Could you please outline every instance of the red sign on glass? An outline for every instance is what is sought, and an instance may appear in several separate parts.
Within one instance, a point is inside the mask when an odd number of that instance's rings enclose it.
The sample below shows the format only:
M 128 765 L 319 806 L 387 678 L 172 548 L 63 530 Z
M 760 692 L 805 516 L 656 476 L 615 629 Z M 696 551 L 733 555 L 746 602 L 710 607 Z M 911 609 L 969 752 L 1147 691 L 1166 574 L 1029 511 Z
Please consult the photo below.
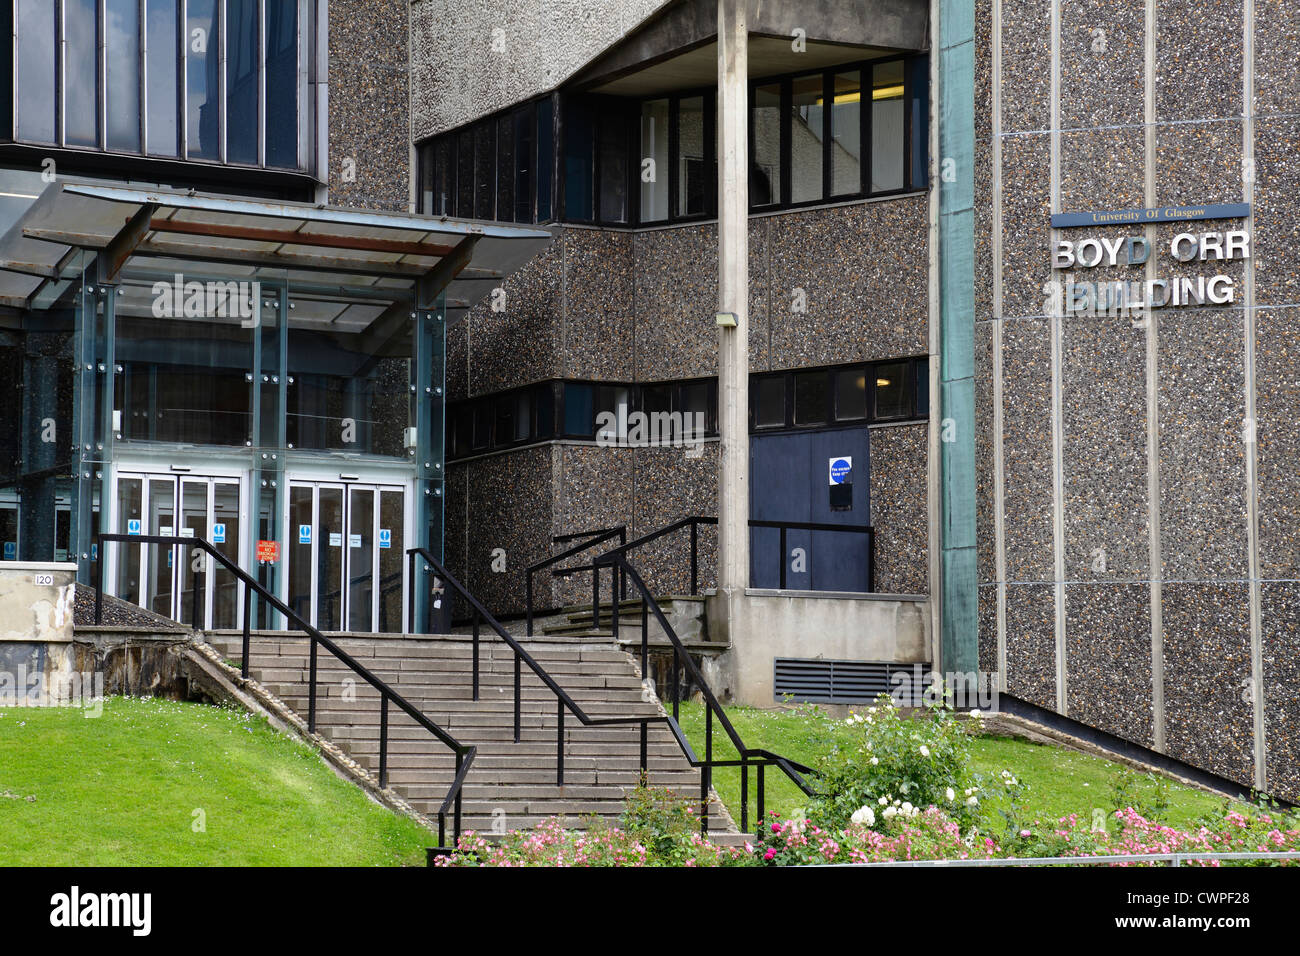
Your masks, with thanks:
M 271 562 L 277 562 L 279 558 L 279 542 L 268 540 L 259 540 L 257 543 L 256 556 L 258 561 Z

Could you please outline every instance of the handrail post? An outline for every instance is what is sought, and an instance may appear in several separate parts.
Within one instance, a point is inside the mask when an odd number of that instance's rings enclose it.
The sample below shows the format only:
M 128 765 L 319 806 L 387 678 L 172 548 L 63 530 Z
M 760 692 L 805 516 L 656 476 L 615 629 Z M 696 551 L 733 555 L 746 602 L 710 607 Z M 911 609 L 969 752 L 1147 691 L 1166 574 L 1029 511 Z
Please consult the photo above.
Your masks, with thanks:
M 645 787 L 648 782 L 648 722 L 643 720 L 640 725 L 640 761 L 639 765 L 640 773 L 640 786 Z
M 875 593 L 876 589 L 875 579 L 876 575 L 875 560 L 875 538 L 874 529 L 869 529 L 867 533 L 868 545 L 868 559 L 867 563 L 868 577 L 868 593 Z
M 521 655 L 516 651 L 514 665 L 514 742 L 519 744 L 521 737 Z
M 690 522 L 690 542 L 691 595 L 695 596 L 698 592 L 698 524 L 693 516 Z
M 246 582 L 239 581 L 244 586 L 242 647 L 241 670 L 241 676 L 247 680 L 249 673 L 249 660 L 251 644 L 251 618 L 252 594 Z
M 643 597 L 641 608 L 641 628 L 642 632 L 641 649 L 641 670 L 643 681 L 649 677 L 648 670 L 648 602 L 644 596 Z
M 193 580 L 192 590 L 193 594 L 192 609 L 192 629 L 196 631 L 199 630 L 200 612 L 201 586 L 200 582 L 201 578 L 198 566 L 194 566 L 192 570 Z M 203 553 L 201 549 L 196 548 L 195 550 Z
M 454 802 L 453 840 L 458 844 L 461 830 L 462 803 L 463 785 L 457 790 Z M 457 751 L 456 756 L 456 777 L 458 779 L 463 768 L 464 757 L 462 752 Z
M 382 790 L 387 787 L 387 747 L 388 725 L 388 694 L 381 694 L 380 748 L 379 761 L 379 785 Z
M 564 702 L 557 698 L 557 785 L 564 786 Z
M 97 540 L 96 555 L 97 573 L 99 585 L 96 591 L 95 602 L 95 624 L 100 626 L 102 619 L 102 597 L 105 585 L 106 570 L 105 551 L 105 541 L 101 537 Z
M 741 753 L 741 832 L 747 833 L 749 829 L 748 824 L 748 818 L 749 796 L 748 792 L 749 776 L 749 767 L 747 754 Z
M 712 752 L 713 708 L 706 702 L 705 706 L 706 714 L 706 728 L 705 759 L 701 769 L 701 834 L 706 836 L 708 832 L 709 802 L 709 796 L 708 792 L 711 785 L 712 769 Z
M 611 621 L 613 638 L 616 643 L 619 638 L 619 596 L 617 592 L 618 570 L 617 565 L 611 565 L 611 579 L 612 595 L 613 599 Z
M 593 614 L 593 630 L 599 629 L 600 620 L 599 611 L 599 581 L 600 575 L 599 566 L 595 564 L 593 559 L 592 570 L 592 592 L 593 602 L 592 606 Z
M 757 764 L 757 805 L 756 836 L 760 836 L 765 820 L 765 777 L 766 759 Z
M 531 637 L 533 633 L 533 573 L 531 569 L 525 571 L 526 583 L 526 635 Z
M 779 528 L 779 556 L 780 560 L 779 587 L 782 590 L 786 589 L 787 579 L 786 580 L 787 557 L 787 530 L 784 524 Z
M 676 644 L 673 645 L 672 680 L 672 694 L 673 714 L 674 720 L 679 720 L 680 681 L 679 678 L 679 655 Z
M 480 636 L 480 615 L 476 609 L 473 616 L 472 635 L 472 699 L 477 702 L 480 698 L 479 686 L 480 682 L 479 658 Z
M 316 697 L 317 673 L 317 642 L 314 635 L 309 635 L 310 641 L 309 670 L 309 704 L 308 727 L 309 733 L 315 733 Z

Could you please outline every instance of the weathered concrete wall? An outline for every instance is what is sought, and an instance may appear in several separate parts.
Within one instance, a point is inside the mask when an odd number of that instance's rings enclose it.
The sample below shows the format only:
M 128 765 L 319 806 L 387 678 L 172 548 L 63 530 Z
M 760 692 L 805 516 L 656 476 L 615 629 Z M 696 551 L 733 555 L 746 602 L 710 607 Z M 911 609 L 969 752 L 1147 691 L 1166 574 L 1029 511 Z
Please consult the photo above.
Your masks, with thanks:
M 76 565 L 71 563 L 27 562 L 8 561 L 0 565 L 0 641 L 38 642 L 68 642 L 72 640 Z
M 768 591 L 748 589 L 746 601 L 738 605 L 740 615 L 729 624 L 742 637 L 732 641 L 729 664 L 732 696 L 737 702 L 756 707 L 770 707 L 775 704 L 773 658 L 788 657 L 926 664 L 930 658 L 930 616 L 923 601 L 895 600 Z M 727 641 L 731 638 L 718 627 L 723 617 L 713 613 L 713 598 L 709 599 L 709 626 L 711 640 Z

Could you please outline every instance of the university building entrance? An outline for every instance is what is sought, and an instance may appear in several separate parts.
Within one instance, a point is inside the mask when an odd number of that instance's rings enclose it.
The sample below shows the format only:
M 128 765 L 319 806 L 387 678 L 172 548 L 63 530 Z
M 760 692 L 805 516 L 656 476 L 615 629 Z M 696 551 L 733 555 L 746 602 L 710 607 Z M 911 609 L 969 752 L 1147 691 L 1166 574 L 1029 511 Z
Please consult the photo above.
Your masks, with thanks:
M 235 563 L 240 563 L 244 539 L 245 515 L 244 479 L 237 475 L 195 475 L 122 470 L 116 475 L 114 530 L 127 535 L 173 535 L 204 538 Z M 198 549 L 147 544 L 125 546 L 108 550 L 109 579 L 117 581 L 116 595 L 164 617 L 209 628 L 233 628 L 241 625 L 242 602 L 232 574 Z M 195 599 L 200 603 L 195 616 Z
M 407 489 L 403 486 L 347 481 L 331 482 L 290 480 L 289 488 L 287 577 L 289 582 L 288 605 L 310 623 L 323 631 L 400 632 L 406 628 L 405 550 L 408 537 Z

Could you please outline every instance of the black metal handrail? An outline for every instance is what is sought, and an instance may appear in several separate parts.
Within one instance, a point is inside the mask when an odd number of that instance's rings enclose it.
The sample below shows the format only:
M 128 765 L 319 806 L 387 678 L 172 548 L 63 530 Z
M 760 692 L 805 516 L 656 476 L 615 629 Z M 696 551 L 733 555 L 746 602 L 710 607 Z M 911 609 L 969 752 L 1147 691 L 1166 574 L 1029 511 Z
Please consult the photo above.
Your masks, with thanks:
M 649 629 L 648 617 L 651 612 L 673 648 L 673 691 L 671 695 L 672 713 L 668 723 L 693 765 L 701 768 L 701 813 L 707 833 L 707 793 L 712 784 L 712 768 L 719 766 L 739 766 L 741 774 L 742 830 L 748 830 L 748 803 L 749 767 L 752 763 L 757 769 L 758 805 L 757 821 L 761 827 L 765 806 L 765 770 L 767 766 L 776 766 L 808 796 L 815 797 L 818 793 L 802 776 L 816 772 L 811 768 L 770 751 L 746 746 L 690 654 L 686 649 L 644 580 L 627 559 L 626 549 L 615 549 L 596 558 L 596 564 L 614 566 L 641 596 L 641 674 L 648 674 Z M 698 760 L 678 724 L 680 700 L 677 678 L 683 665 L 701 694 L 705 707 L 705 756 L 703 762 Z M 714 715 L 739 756 L 735 761 L 717 761 L 712 758 Z M 612 612 L 613 639 L 617 642 L 619 633 L 619 604 L 615 602 Z
M 526 634 L 531 636 L 533 632 L 533 576 L 539 571 L 618 536 L 621 545 L 626 542 L 626 525 L 619 525 L 611 528 L 572 533 L 553 537 L 551 543 L 581 542 L 558 554 L 528 566 L 525 571 L 526 609 Z M 581 568 L 565 569 L 553 572 L 557 576 L 565 576 L 583 570 L 592 570 L 593 618 L 594 627 L 599 625 L 599 576 L 597 571 L 589 565 Z M 620 581 L 613 582 L 613 599 L 618 600 L 620 593 Z
M 779 588 L 784 591 L 787 581 L 787 531 L 841 532 L 866 534 L 868 543 L 866 593 L 875 593 L 875 534 L 873 526 L 867 525 L 749 519 L 749 528 L 779 528 Z M 601 557 L 616 553 L 625 554 L 648 543 L 684 528 L 690 528 L 690 595 L 697 595 L 699 591 L 699 527 L 711 525 L 716 526 L 719 520 L 715 517 L 694 515 L 685 517 L 619 545 L 603 553 Z M 593 594 L 598 594 L 598 566 L 607 563 L 594 558 L 591 563 L 566 567 L 552 573 L 569 575 L 591 570 L 593 576 Z M 526 613 L 529 624 L 528 634 L 532 635 L 533 598 L 530 578 L 526 583 Z M 593 611 L 593 627 L 599 627 L 598 606 Z M 550 564 L 570 555 L 566 553 L 545 563 Z M 626 592 L 626 581 L 622 581 L 622 590 Z M 615 568 L 615 575 L 620 576 L 621 572 Z M 598 543 L 593 539 L 588 545 Z
M 437 811 L 440 849 L 449 849 L 446 840 L 446 813 L 453 810 L 453 846 L 460 834 L 463 782 L 476 754 L 476 746 L 461 743 L 333 641 L 314 627 L 203 538 L 160 535 L 140 535 L 100 532 L 97 536 L 98 586 L 95 598 L 95 623 L 100 625 L 107 563 L 104 543 L 154 544 L 201 549 L 229 571 L 244 587 L 241 676 L 248 679 L 251 638 L 251 597 L 254 592 L 296 628 L 306 633 L 310 641 L 309 667 L 308 732 L 315 734 L 318 660 L 318 644 L 322 646 L 378 691 L 381 697 L 380 727 L 379 786 L 387 787 L 388 714 L 390 701 L 455 753 L 456 773 L 447 795 Z M 198 631 L 200 575 L 206 573 L 195 567 L 193 571 L 194 613 L 193 628 Z M 178 570 L 180 562 L 173 557 L 173 567 Z
M 766 766 L 777 766 L 809 796 L 817 795 L 802 775 L 814 772 L 811 768 L 765 750 L 747 748 L 731 724 L 655 600 L 620 550 L 615 559 L 620 564 L 617 573 L 631 572 L 630 579 L 642 593 L 643 621 L 651 609 L 674 645 L 674 656 L 685 655 L 693 677 L 706 695 L 706 757 L 701 761 L 678 724 L 679 710 L 675 699 L 673 715 L 597 718 L 588 715 L 486 608 L 426 548 L 408 548 L 411 582 L 416 581 L 416 558 L 423 560 L 426 571 L 461 595 L 472 608 L 472 699 L 479 700 L 480 624 L 486 624 L 514 653 L 514 740 L 518 744 L 521 734 L 521 671 L 524 663 L 557 698 L 557 785 L 563 785 L 564 725 L 566 709 L 584 726 L 602 727 L 639 725 L 639 777 L 644 784 L 648 773 L 648 725 L 662 723 L 669 728 L 691 767 L 701 771 L 701 832 L 708 833 L 708 796 L 714 767 L 736 766 L 742 768 L 742 830 L 748 830 L 748 766 L 756 766 L 759 791 L 758 820 L 761 825 L 764 807 Z M 740 758 L 736 760 L 714 760 L 712 756 L 713 714 L 717 713 Z M 646 675 L 646 630 L 643 626 L 642 675 Z M 612 623 L 617 628 L 617 600 Z

